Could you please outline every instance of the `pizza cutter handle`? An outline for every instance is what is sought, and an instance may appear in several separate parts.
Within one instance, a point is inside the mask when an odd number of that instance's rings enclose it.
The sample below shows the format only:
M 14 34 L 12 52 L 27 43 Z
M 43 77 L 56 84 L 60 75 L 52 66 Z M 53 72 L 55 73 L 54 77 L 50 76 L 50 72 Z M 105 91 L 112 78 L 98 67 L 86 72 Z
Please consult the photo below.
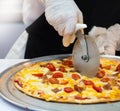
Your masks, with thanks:
M 86 37 L 84 34 L 83 28 L 86 28 L 88 26 L 85 24 L 76 24 L 76 36 L 79 41 L 79 43 L 82 36 L 84 39 L 86 50 L 86 54 L 81 56 L 81 59 L 85 61 L 86 62 L 88 62 L 90 58 L 89 56 L 88 45 Z

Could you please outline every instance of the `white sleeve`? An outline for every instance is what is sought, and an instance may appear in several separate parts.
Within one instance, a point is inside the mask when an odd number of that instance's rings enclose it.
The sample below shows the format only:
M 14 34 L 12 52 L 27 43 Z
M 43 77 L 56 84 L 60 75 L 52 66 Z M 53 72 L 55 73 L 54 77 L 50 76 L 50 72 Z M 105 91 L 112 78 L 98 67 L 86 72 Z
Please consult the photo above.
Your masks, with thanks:
M 28 37 L 28 34 L 25 30 L 19 37 L 13 45 L 12 47 L 6 56 L 5 59 L 24 59 L 24 57 L 26 46 L 27 41 Z
M 42 0 L 24 0 L 23 5 L 23 21 L 26 26 L 28 26 L 33 23 L 36 19 L 44 13 L 45 9 L 45 8 L 44 4 Z

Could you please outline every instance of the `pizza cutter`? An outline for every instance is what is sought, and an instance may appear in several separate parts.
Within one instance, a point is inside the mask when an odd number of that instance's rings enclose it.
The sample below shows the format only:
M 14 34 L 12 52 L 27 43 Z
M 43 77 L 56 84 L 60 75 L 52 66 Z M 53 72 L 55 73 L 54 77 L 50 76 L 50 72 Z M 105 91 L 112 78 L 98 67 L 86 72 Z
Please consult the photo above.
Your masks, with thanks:
M 96 74 L 98 70 L 100 62 L 100 58 L 99 51 L 95 42 L 93 38 L 92 38 L 87 35 L 82 34 L 83 32 L 83 30 L 78 30 L 76 33 L 76 35 L 77 39 L 73 48 L 73 50 L 72 55 L 74 68 L 78 71 L 83 75 L 87 76 L 88 77 L 94 77 Z

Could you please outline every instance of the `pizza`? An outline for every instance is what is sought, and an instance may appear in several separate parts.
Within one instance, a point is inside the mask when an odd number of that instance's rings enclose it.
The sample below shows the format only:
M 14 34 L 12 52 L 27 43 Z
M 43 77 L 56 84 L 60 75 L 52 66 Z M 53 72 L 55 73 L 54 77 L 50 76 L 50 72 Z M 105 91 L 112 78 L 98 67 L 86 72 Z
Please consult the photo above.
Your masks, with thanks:
M 19 71 L 14 75 L 14 84 L 17 89 L 23 93 L 29 96 L 40 99 L 41 100 L 58 102 L 69 103 L 89 104 L 92 103 L 100 103 L 105 102 L 120 101 L 120 60 L 111 59 L 105 58 L 101 58 L 100 61 L 99 69 L 95 76 L 95 77 L 90 78 L 86 76 L 82 75 L 74 69 L 72 59 L 72 57 L 67 57 L 67 58 L 44 61 L 41 61 L 35 62 L 30 65 L 25 67 Z

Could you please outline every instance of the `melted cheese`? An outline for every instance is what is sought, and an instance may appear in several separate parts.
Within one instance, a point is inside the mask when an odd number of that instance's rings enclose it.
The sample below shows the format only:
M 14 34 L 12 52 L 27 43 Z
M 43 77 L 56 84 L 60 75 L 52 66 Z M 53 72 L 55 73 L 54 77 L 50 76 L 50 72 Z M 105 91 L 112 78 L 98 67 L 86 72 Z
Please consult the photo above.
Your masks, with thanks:
M 41 91 L 43 95 L 42 95 L 45 100 L 48 101 L 54 99 L 59 99 L 60 97 L 64 97 L 61 99 L 65 100 L 69 98 L 74 98 L 74 96 L 78 94 L 82 95 L 83 99 L 85 97 L 96 99 L 97 98 L 105 97 L 109 97 L 113 98 L 120 97 L 120 91 L 118 87 L 116 86 L 112 86 L 112 90 L 105 90 L 102 88 L 103 91 L 102 92 L 98 92 L 94 89 L 93 89 L 92 85 L 85 85 L 82 80 L 90 80 L 96 85 L 94 86 L 98 86 L 102 87 L 108 83 L 105 82 L 103 82 L 99 79 L 101 78 L 93 77 L 95 78 L 89 78 L 85 76 L 81 76 L 80 74 L 80 79 L 76 80 L 72 79 L 71 75 L 74 73 L 78 74 L 80 73 L 74 72 L 76 71 L 72 72 L 70 71 L 75 69 L 73 68 L 71 68 L 65 67 L 67 72 L 62 72 L 64 76 L 63 78 L 56 78 L 60 81 L 58 82 L 67 81 L 68 81 L 68 83 L 63 85 L 59 84 L 52 84 L 48 82 L 49 83 L 44 83 L 42 82 L 42 78 L 39 78 L 35 76 L 30 76 L 33 74 L 39 74 L 43 73 L 44 75 L 47 74 L 48 74 L 47 77 L 48 79 L 53 76 L 52 75 L 47 73 L 50 73 L 50 71 L 49 69 L 44 67 L 40 67 L 40 64 L 44 65 L 48 62 L 38 62 L 38 65 L 37 63 L 33 65 L 26 68 L 25 68 L 18 73 L 20 80 L 24 82 L 24 91 L 28 92 L 29 94 L 33 94 L 37 97 L 39 96 L 38 93 L 40 91 Z M 117 62 L 117 65 L 116 62 L 116 61 L 104 59 L 104 58 L 100 60 L 100 61 L 103 67 L 108 65 L 112 65 L 111 70 L 103 69 L 105 71 L 106 75 L 106 77 L 113 74 L 116 68 L 116 67 L 120 62 Z M 76 84 L 80 87 L 82 87 L 86 89 L 80 92 L 75 90 L 70 93 L 66 93 L 64 90 L 65 87 L 70 87 L 74 89 L 74 85 L 76 85 Z M 57 70 L 60 68 L 58 67 L 62 65 L 60 60 L 52 60 L 51 63 L 53 63 Z M 51 90 L 57 88 L 61 90 L 56 93 Z M 120 74 L 119 73 L 116 77 L 120 78 Z

